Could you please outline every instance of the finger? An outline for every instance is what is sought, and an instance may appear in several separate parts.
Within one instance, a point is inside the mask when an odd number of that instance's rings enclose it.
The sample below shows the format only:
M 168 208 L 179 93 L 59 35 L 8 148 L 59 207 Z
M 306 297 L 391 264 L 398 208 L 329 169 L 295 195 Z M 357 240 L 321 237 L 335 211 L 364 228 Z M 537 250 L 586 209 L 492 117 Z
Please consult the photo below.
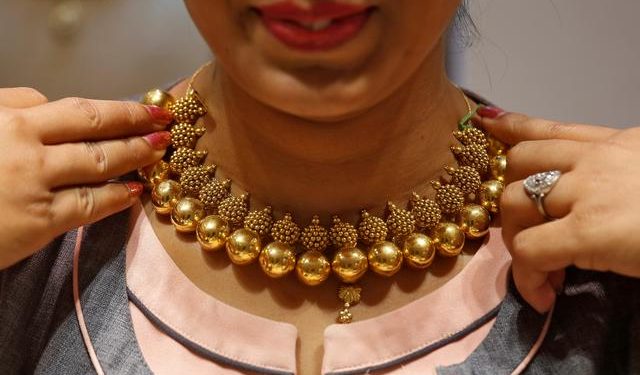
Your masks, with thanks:
M 83 184 L 101 183 L 139 168 L 147 166 L 160 160 L 170 142 L 170 132 L 162 131 L 139 137 L 134 137 L 126 139 L 96 142 L 69 143 L 60 145 L 46 146 L 48 155 L 45 170 L 48 175 L 47 182 L 51 186 L 56 187 Z
M 110 183 L 98 186 L 88 186 L 68 188 L 56 192 L 51 206 L 52 218 L 52 226 L 62 231 L 66 231 L 84 225 L 98 221 L 113 214 L 123 210 L 129 207 L 137 200 L 143 189 L 142 183 L 137 182 L 130 182 L 126 183 Z
M 547 221 L 538 210 L 535 201 L 525 192 L 523 179 L 505 186 L 500 203 L 500 209 L 502 221 L 502 228 L 503 238 L 507 247 L 511 248 L 514 236 L 521 231 L 528 228 L 545 223 Z M 562 176 L 550 192 L 545 197 L 543 201 L 543 205 L 546 212 L 549 216 L 557 219 L 565 217 L 570 213 L 575 201 L 575 191 L 573 174 L 569 173 Z
M 505 178 L 507 182 L 523 179 L 533 174 L 553 170 L 559 170 L 562 172 L 567 172 L 573 169 L 575 162 L 581 158 L 586 152 L 589 152 L 590 143 L 570 140 L 541 140 L 539 141 L 525 141 L 517 144 L 510 149 L 507 154 L 508 163 Z
M 147 106 L 133 102 L 104 101 L 79 98 L 67 98 L 37 107 L 24 113 L 26 123 L 34 124 L 43 143 L 48 144 L 55 144 L 71 142 L 120 138 L 136 135 L 141 135 L 164 129 L 172 120 L 170 112 L 159 107 Z
M 534 309 L 540 313 L 544 313 L 550 310 L 556 299 L 559 282 L 563 284 L 565 271 L 563 270 L 552 272 L 542 272 L 531 269 L 521 262 L 514 260 L 511 267 L 513 277 L 515 285 L 523 299 L 529 303 Z
M 0 106 L 17 109 L 22 108 L 28 108 L 47 103 L 48 99 L 41 93 L 33 88 L 21 87 L 15 88 L 0 88 Z
M 572 220 L 570 216 L 525 229 L 514 236 L 510 249 L 513 259 L 526 264 L 528 268 L 534 269 L 541 272 L 548 272 L 560 270 L 574 264 L 583 248 L 572 233 Z
M 607 138 L 614 134 L 617 130 L 599 126 L 569 123 L 533 118 L 527 116 L 523 114 L 511 113 L 507 113 L 495 118 L 481 117 L 479 125 L 495 137 L 505 143 L 513 145 L 523 141 L 532 140 L 562 139 L 578 141 L 599 141 Z

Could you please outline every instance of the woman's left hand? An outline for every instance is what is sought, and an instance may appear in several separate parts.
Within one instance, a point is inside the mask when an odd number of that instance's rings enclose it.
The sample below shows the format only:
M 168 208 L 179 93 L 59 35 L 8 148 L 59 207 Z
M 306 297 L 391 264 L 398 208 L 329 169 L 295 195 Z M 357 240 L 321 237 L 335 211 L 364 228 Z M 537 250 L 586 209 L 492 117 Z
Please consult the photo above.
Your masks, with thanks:
M 481 126 L 496 138 L 512 146 L 507 155 L 508 166 L 505 178 L 505 188 L 501 202 L 501 214 L 503 238 L 513 257 L 512 270 L 515 284 L 524 299 L 540 312 L 549 311 L 564 280 L 564 269 L 572 265 L 582 269 L 613 272 L 627 276 L 640 277 L 640 179 L 640 127 L 619 130 L 605 127 L 563 123 L 531 118 L 521 114 L 503 113 L 494 107 L 479 111 Z M 531 174 L 558 169 L 562 174 L 557 183 L 544 199 L 544 209 L 553 220 L 547 221 L 538 211 L 535 203 L 524 190 L 523 180 Z

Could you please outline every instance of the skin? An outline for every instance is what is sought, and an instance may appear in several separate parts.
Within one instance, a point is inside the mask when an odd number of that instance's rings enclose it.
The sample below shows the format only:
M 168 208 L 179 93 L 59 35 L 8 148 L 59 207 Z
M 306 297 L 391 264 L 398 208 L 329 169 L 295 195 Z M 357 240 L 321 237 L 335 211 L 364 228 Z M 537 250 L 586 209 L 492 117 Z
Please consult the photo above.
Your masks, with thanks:
M 640 187 L 640 128 L 636 127 L 621 130 L 598 126 L 557 122 L 533 118 L 522 114 L 502 113 L 497 118 L 485 117 L 480 124 L 492 134 L 506 143 L 515 145 L 508 153 L 507 185 L 501 201 L 503 237 L 513 257 L 512 271 L 515 283 L 523 297 L 540 312 L 548 312 L 556 298 L 556 291 L 561 291 L 565 268 L 572 265 L 585 270 L 608 271 L 632 277 L 640 277 L 640 236 L 637 230 L 640 204 L 636 197 Z M 564 173 L 544 201 L 545 210 L 555 220 L 548 222 L 539 214 L 533 202 L 523 190 L 523 180 L 531 174 L 556 169 Z
M 403 205 L 412 191 L 432 195 L 424 183 L 441 175 L 441 166 L 454 164 L 448 148 L 456 122 L 467 110 L 459 92 L 445 77 L 442 36 L 459 2 L 442 0 L 375 0 L 379 8 L 361 37 L 333 51 L 309 54 L 289 50 L 268 36 L 247 7 L 270 2 L 186 0 L 195 23 L 218 58 L 218 68 L 205 70 L 194 83 L 210 110 L 206 133 L 197 147 L 209 149 L 209 162 L 216 162 L 222 175 L 231 178 L 238 189 L 252 192 L 252 205 L 272 204 L 277 214 L 292 210 L 298 222 L 306 223 L 314 213 L 339 214 L 353 222 L 362 206 L 380 215 L 387 200 Z M 563 268 L 571 264 L 590 269 L 605 269 L 636 276 L 638 262 L 640 238 L 633 235 L 632 222 L 638 211 L 628 198 L 638 191 L 637 171 L 638 130 L 614 133 L 605 128 L 562 127 L 509 114 L 498 120 L 483 119 L 481 124 L 498 137 L 515 146 L 510 152 L 509 183 L 503 202 L 505 240 L 514 255 L 514 278 L 524 297 L 541 311 L 547 310 L 554 297 L 551 286 L 560 284 Z M 125 185 L 104 182 L 123 173 L 157 161 L 164 153 L 142 136 L 162 130 L 165 125 L 140 104 L 69 99 L 50 103 L 40 94 L 30 89 L 0 89 L 0 149 L 16 151 L 0 155 L 0 181 L 4 187 L 25 181 L 21 189 L 2 189 L 0 204 L 10 222 L 0 226 L 2 245 L 0 269 L 27 257 L 67 229 L 103 218 L 133 204 L 137 198 Z M 145 200 L 146 210 L 163 245 L 184 273 L 205 292 L 246 311 L 295 324 L 300 329 L 299 373 L 317 373 L 320 366 L 322 331 L 336 317 L 335 284 L 312 291 L 288 280 L 269 280 L 255 267 L 240 272 L 221 257 L 209 256 L 197 250 L 197 243 L 176 235 L 171 227 L 158 218 Z M 439 287 L 462 268 L 474 250 L 473 244 L 461 258 L 438 262 L 426 273 L 401 272 L 392 280 L 368 276 L 362 281 L 366 290 L 373 290 L 358 308 L 359 319 L 372 317 L 394 309 Z M 570 170 L 547 200 L 548 211 L 559 220 L 544 224 L 517 182 L 530 173 L 556 168 Z M 554 158 L 544 147 L 562 147 L 571 157 Z M 575 187 L 595 175 L 603 177 L 583 189 Z M 172 91 L 177 97 L 185 92 L 184 82 Z M 608 222 L 617 230 L 601 227 Z M 611 197 L 609 191 L 626 192 Z M 560 187 L 573 181 L 573 188 Z

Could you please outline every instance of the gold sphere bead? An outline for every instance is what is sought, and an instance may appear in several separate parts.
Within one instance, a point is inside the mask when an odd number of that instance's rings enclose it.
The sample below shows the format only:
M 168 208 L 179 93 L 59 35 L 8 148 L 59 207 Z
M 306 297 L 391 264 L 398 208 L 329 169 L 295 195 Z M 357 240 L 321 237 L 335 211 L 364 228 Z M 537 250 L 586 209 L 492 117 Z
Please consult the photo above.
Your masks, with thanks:
M 402 250 L 404 259 L 407 263 L 410 266 L 417 269 L 424 269 L 430 266 L 435 258 L 436 249 L 435 241 L 426 235 L 419 233 L 414 233 L 406 238 L 404 241 Z
M 163 181 L 168 179 L 170 172 L 170 168 L 168 163 L 162 160 L 147 169 L 146 177 L 148 182 L 153 186 L 154 186 Z
M 326 280 L 330 275 L 331 267 L 325 256 L 323 256 L 321 252 L 314 250 L 307 251 L 300 256 L 296 265 L 296 273 L 300 281 L 309 286 L 315 286 L 320 284 Z
M 501 155 L 506 153 L 508 147 L 506 144 L 499 140 L 489 135 L 488 140 L 488 150 L 491 155 Z
M 474 204 L 469 204 L 462 209 L 458 216 L 458 225 L 464 232 L 467 238 L 474 239 L 480 238 L 486 235 L 489 231 L 491 220 L 490 213 L 485 208 L 480 205 Z
M 368 255 L 368 261 L 371 268 L 377 274 L 388 277 L 393 275 L 400 270 L 402 264 L 403 258 L 402 252 L 394 243 L 386 241 L 379 241 L 371 246 Z
M 360 279 L 366 272 L 368 268 L 368 261 L 367 257 L 363 251 L 355 247 L 345 247 L 335 253 L 332 263 L 333 272 L 337 275 L 340 280 L 346 283 L 353 283 Z
M 230 233 L 230 227 L 227 221 L 216 215 L 209 215 L 200 221 L 196 229 L 197 239 L 203 249 L 210 251 L 214 251 L 222 249 L 225 245 L 225 243 Z
M 459 226 L 453 223 L 444 222 L 446 223 L 440 223 L 435 229 L 433 234 L 438 252 L 441 256 L 450 257 L 456 256 L 460 254 L 465 244 L 465 235 Z
M 195 231 L 199 223 L 206 215 L 203 204 L 199 200 L 192 198 L 181 198 L 173 208 L 171 212 L 171 220 L 175 227 L 180 232 L 191 232 Z
M 489 180 L 482 183 L 478 193 L 478 198 L 480 203 L 484 208 L 493 213 L 498 213 L 499 211 L 500 198 L 504 189 L 504 184 L 497 180 Z
M 270 278 L 280 278 L 288 274 L 295 269 L 296 262 L 296 258 L 294 250 L 292 246 L 281 242 L 270 242 L 260 253 L 259 258 L 259 262 L 262 269 Z
M 249 264 L 256 260 L 259 257 L 261 249 L 261 242 L 260 237 L 256 232 L 242 227 L 241 229 L 235 230 L 227 240 L 226 245 L 227 254 L 232 262 L 237 265 L 244 265 Z
M 181 187 L 178 182 L 171 180 L 165 180 L 154 186 L 151 196 L 153 206 L 157 213 L 165 215 L 170 214 L 173 208 L 182 197 Z
M 172 95 L 162 90 L 156 89 L 150 91 L 146 93 L 141 102 L 146 105 L 152 105 L 160 107 L 165 109 L 169 109 L 174 102 L 175 101 Z
M 504 180 L 507 167 L 507 159 L 506 155 L 495 155 L 491 160 L 490 166 L 491 176 L 495 179 L 499 181 L 504 183 Z

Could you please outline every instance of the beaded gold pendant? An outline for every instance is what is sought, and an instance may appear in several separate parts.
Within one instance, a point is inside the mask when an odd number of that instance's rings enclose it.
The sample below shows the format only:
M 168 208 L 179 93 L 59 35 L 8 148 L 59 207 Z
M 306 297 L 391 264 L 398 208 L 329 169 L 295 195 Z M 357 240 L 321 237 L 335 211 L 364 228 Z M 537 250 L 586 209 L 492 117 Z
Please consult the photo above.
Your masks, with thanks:
M 322 285 L 332 274 L 345 284 L 337 290 L 342 306 L 336 319 L 338 323 L 350 323 L 353 319 L 351 308 L 361 300 L 362 287 L 355 285 L 369 270 L 383 277 L 391 277 L 405 265 L 413 270 L 425 270 L 439 257 L 450 257 L 460 255 L 466 239 L 475 240 L 488 234 L 492 214 L 498 213 L 506 166 L 506 146 L 472 125 L 471 118 L 475 114 L 465 96 L 469 112 L 460 122 L 453 136 L 459 143 L 450 148 L 458 161 L 458 166 L 444 168 L 446 176 L 430 184 L 435 193 L 430 199 L 413 192 L 406 206 L 387 202 L 384 218 L 374 215 L 362 208 L 359 223 L 351 224 L 334 215 L 329 226 L 324 226 L 319 215 L 314 216 L 309 224 L 303 227 L 296 223 L 291 212 L 275 219 L 271 206 L 252 210 L 248 192 L 239 196 L 231 194 L 232 181 L 216 177 L 217 166 L 203 164 L 208 152 L 196 149 L 198 139 L 207 131 L 197 121 L 208 112 L 199 95 L 190 85 L 185 96 L 176 100 L 167 93 L 155 89 L 145 96 L 144 103 L 162 106 L 171 110 L 175 120 L 170 126 L 172 144 L 164 161 L 138 172 L 152 193 L 152 203 L 158 215 L 169 215 L 176 231 L 194 234 L 202 249 L 213 254 L 225 249 L 233 264 L 240 266 L 256 262 L 269 278 L 283 278 L 294 272 L 301 282 L 311 287 Z

